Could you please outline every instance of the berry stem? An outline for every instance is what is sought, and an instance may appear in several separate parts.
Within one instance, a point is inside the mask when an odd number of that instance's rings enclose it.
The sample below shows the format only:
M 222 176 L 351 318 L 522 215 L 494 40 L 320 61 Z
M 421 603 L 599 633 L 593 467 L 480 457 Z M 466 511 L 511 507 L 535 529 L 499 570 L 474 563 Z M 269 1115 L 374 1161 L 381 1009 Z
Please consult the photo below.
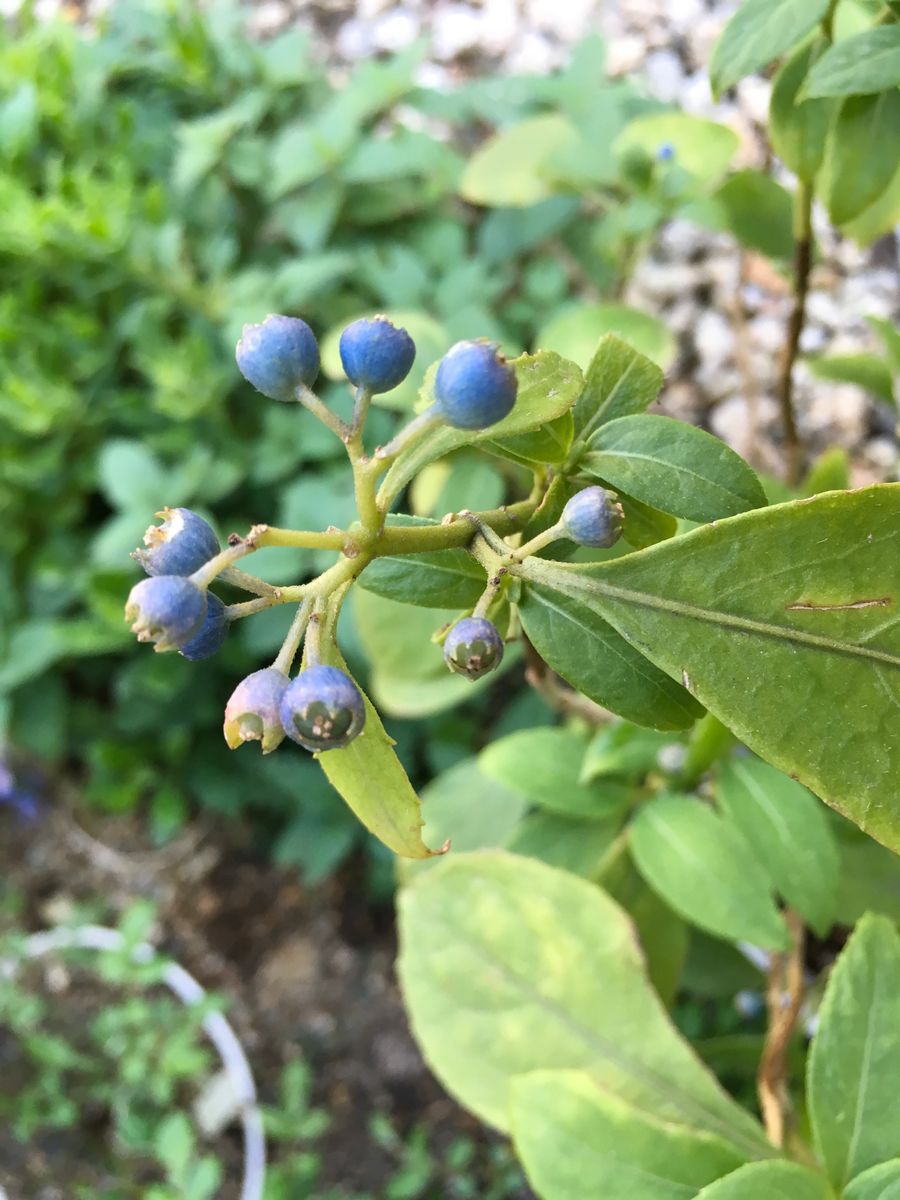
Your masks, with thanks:
M 216 555 L 191 575 L 188 577 L 196 586 L 205 589 L 218 576 L 241 558 L 256 549 L 259 543 L 259 539 L 265 530 L 266 526 L 254 526 L 245 538 L 239 539 Z
M 222 571 L 219 577 L 222 582 L 228 583 L 245 591 L 250 592 L 258 596 L 272 596 L 277 595 L 279 589 L 263 580 L 247 573 L 235 567 L 229 567 Z
M 352 438 L 358 437 L 364 425 L 373 394 L 371 389 L 361 386 L 356 389 L 350 430 Z
M 484 591 L 474 607 L 472 614 L 473 618 L 485 618 L 491 605 L 503 589 L 503 582 L 508 572 L 507 567 L 501 566 L 489 577 L 487 585 Z
M 250 616 L 274 606 L 286 602 L 280 590 L 276 589 L 276 594 L 272 596 L 262 596 L 249 601 L 239 602 L 225 607 L 226 618 L 230 621 L 238 620 Z
M 534 554 L 548 545 L 564 537 L 564 531 L 561 523 L 557 523 L 538 534 L 527 542 L 513 550 L 510 555 L 511 561 L 519 561 L 530 555 Z
M 309 597 L 300 603 L 284 641 L 272 665 L 285 674 L 289 674 L 310 620 L 314 603 L 314 597 Z
M 350 427 L 328 408 L 318 396 L 308 387 L 301 384 L 295 391 L 295 399 L 314 415 L 343 441 L 347 441 L 351 434 Z
M 502 536 L 518 533 L 537 507 L 533 501 L 527 500 L 515 504 L 475 514 L 457 514 L 453 519 L 439 525 L 402 527 L 386 525 L 374 551 L 375 555 L 414 554 L 443 549 L 468 546 L 478 528 L 488 528 Z

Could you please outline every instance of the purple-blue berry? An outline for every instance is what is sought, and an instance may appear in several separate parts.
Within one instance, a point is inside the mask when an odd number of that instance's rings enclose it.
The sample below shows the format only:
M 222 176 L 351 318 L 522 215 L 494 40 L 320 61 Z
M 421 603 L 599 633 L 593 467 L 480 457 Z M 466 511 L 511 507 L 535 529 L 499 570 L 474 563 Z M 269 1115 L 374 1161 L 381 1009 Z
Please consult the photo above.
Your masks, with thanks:
M 349 744 L 362 730 L 365 723 L 365 704 L 359 689 L 345 672 L 336 667 L 319 664 L 307 668 L 291 681 L 281 700 L 279 710 L 282 725 L 287 736 L 308 750 L 314 752 L 341 748 Z
M 463 341 L 455 344 L 440 361 L 434 381 L 435 409 L 447 424 L 462 429 L 484 429 L 503 419 L 512 409 L 516 400 L 518 384 L 515 370 L 499 352 L 496 345 L 483 341 Z
M 354 386 L 364 388 L 373 394 L 385 393 L 398 386 L 408 375 L 415 359 L 416 349 L 413 339 L 405 329 L 395 326 L 386 316 L 378 315 L 371 319 L 360 319 L 347 326 L 340 335 L 339 350 L 344 372 Z
M 163 518 L 162 524 L 149 526 L 143 538 L 146 549 L 139 548 L 132 552 L 132 557 L 141 564 L 148 575 L 189 575 L 220 552 L 219 542 L 211 526 L 197 513 L 183 507 L 167 508 L 157 515 Z
M 262 323 L 245 325 L 236 348 L 236 360 L 242 374 L 258 391 L 273 399 L 287 401 L 294 399 L 296 390 L 301 386 L 311 387 L 319 373 L 320 359 L 318 346 L 312 330 L 302 319 L 269 313 Z
M 255 672 L 243 679 L 237 686 L 226 704 L 223 731 L 229 748 L 234 749 L 249 741 L 260 741 L 263 755 L 272 751 L 283 741 L 284 733 L 279 716 L 279 704 L 289 684 L 288 675 L 272 666 Z
M 443 649 L 444 660 L 451 670 L 470 679 L 475 680 L 497 668 L 503 658 L 504 644 L 495 625 L 484 617 L 467 617 L 460 620 L 451 628 L 444 642 Z
M 132 588 L 125 606 L 125 617 L 139 641 L 155 643 L 156 651 L 179 650 L 200 631 L 207 613 L 207 592 L 181 575 L 156 575 L 142 580 Z
M 567 503 L 563 510 L 560 522 L 566 537 L 580 545 L 598 548 L 609 548 L 620 538 L 623 521 L 623 511 L 615 496 L 600 486 L 590 486 L 576 493 Z
M 211 657 L 220 649 L 226 638 L 230 623 L 226 614 L 226 607 L 220 598 L 208 591 L 207 596 L 207 611 L 206 616 L 198 632 L 180 648 L 179 653 L 185 658 L 191 661 L 197 661 Z

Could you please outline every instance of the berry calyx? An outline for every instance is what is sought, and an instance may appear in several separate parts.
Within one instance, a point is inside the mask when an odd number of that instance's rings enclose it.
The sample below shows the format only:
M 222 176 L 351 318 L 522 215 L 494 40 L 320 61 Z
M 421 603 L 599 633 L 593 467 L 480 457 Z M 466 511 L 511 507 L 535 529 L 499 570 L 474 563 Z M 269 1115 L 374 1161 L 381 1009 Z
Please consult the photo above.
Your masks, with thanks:
M 150 525 L 143 537 L 145 549 L 137 548 L 131 555 L 150 576 L 167 575 L 190 575 L 220 552 L 220 545 L 212 528 L 206 520 L 194 511 L 183 507 L 172 508 L 166 507 L 158 516 L 163 518 L 161 525 Z
M 385 393 L 398 386 L 408 375 L 415 359 L 416 349 L 413 339 L 405 329 L 395 326 L 386 316 L 378 315 L 371 319 L 359 319 L 346 327 L 340 337 L 339 350 L 344 372 L 353 385 L 367 389 L 371 394 Z
M 289 684 L 288 675 L 274 667 L 268 667 L 255 672 L 243 679 L 236 687 L 226 705 L 223 732 L 229 748 L 234 749 L 249 741 L 260 741 L 263 754 L 269 754 L 284 740 L 284 731 L 279 718 L 279 703 Z
M 443 656 L 448 667 L 454 672 L 464 675 L 471 680 L 475 680 L 497 668 L 503 658 L 504 644 L 496 627 L 490 620 L 480 617 L 466 617 L 457 622 L 448 633 L 443 646 Z
M 311 328 L 301 319 L 270 313 L 261 323 L 245 325 L 236 348 L 236 360 L 241 373 L 258 391 L 271 398 L 283 401 L 293 400 L 298 387 L 311 387 L 319 373 L 320 357 L 317 343 Z
M 131 623 L 131 628 L 140 642 L 153 642 L 157 651 L 175 650 L 181 648 L 200 631 L 207 613 L 207 593 L 189 579 L 178 575 L 157 575 L 142 580 L 132 588 L 125 606 L 125 619 Z
M 617 500 L 614 494 L 599 486 L 590 486 L 580 491 L 569 500 L 562 512 L 560 523 L 566 537 L 580 545 L 598 548 L 608 548 L 615 544 L 621 534 L 624 516 L 621 504 Z
M 302 671 L 289 685 L 280 702 L 279 713 L 284 732 L 294 741 L 312 752 L 325 751 L 345 747 L 362 731 L 365 723 L 365 706 L 361 693 L 349 676 L 339 668 L 323 664 L 315 664 Z
M 516 401 L 518 383 L 515 370 L 499 352 L 496 345 L 483 341 L 463 341 L 455 344 L 439 362 L 434 384 L 435 408 L 444 421 L 459 429 L 481 429 L 491 426 L 508 415 Z
M 198 632 L 180 648 L 179 653 L 190 661 L 198 661 L 211 657 L 220 649 L 226 638 L 230 623 L 226 614 L 226 607 L 219 597 L 207 592 L 207 611 L 206 616 Z

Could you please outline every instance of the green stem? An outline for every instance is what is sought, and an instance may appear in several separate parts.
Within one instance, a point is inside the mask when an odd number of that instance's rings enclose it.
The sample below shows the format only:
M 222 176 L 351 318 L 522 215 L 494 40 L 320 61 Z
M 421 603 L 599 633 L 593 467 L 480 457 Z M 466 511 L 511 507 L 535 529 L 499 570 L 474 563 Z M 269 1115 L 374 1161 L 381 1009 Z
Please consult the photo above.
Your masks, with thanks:
M 219 579 L 223 582 L 228 583 L 243 590 L 259 596 L 271 596 L 277 594 L 278 588 L 255 576 L 249 574 L 235 567 L 228 567 L 220 573 Z
M 264 596 L 248 601 L 241 602 L 226 606 L 225 612 L 229 621 L 234 621 L 250 616 L 279 604 L 287 602 L 282 593 L 278 592 L 273 596 Z
M 235 562 L 245 555 L 254 551 L 258 545 L 258 539 L 266 526 L 253 526 L 246 538 L 240 539 L 231 544 L 189 576 L 191 582 L 204 589 L 218 576 Z
M 285 674 L 289 674 L 298 650 L 310 620 L 314 602 L 314 597 L 309 597 L 300 603 L 285 639 L 273 664 L 274 668 L 281 671 Z
M 332 527 L 325 531 L 301 531 L 268 526 L 256 537 L 256 548 L 269 547 L 292 547 L 341 551 L 351 539 L 347 532 Z
M 328 408 L 318 396 L 308 387 L 302 385 L 296 389 L 295 396 L 296 400 L 314 415 L 343 441 L 347 441 L 351 435 L 350 427 Z
M 504 579 L 508 573 L 508 567 L 500 566 L 493 575 L 489 577 L 487 586 L 475 606 L 472 615 L 477 618 L 484 618 L 493 602 L 502 590 Z
M 514 561 L 519 561 L 530 555 L 537 553 L 541 549 L 565 536 L 561 523 L 557 523 L 538 534 L 528 542 L 516 548 L 509 557 Z
M 351 425 L 351 436 L 356 437 L 360 434 L 366 418 L 373 394 L 370 389 L 361 386 L 356 389 Z
M 415 417 L 404 427 L 398 432 L 392 440 L 376 450 L 374 457 L 380 465 L 380 470 L 386 469 L 406 447 L 432 428 L 440 424 L 442 419 L 438 413 L 434 404 L 433 404 Z
M 459 514 L 451 521 L 439 525 L 415 527 L 386 526 L 373 549 L 374 555 L 416 554 L 436 550 L 468 546 L 480 526 L 487 527 L 501 537 L 520 532 L 534 511 L 536 503 L 530 499 L 511 505 L 475 514 Z

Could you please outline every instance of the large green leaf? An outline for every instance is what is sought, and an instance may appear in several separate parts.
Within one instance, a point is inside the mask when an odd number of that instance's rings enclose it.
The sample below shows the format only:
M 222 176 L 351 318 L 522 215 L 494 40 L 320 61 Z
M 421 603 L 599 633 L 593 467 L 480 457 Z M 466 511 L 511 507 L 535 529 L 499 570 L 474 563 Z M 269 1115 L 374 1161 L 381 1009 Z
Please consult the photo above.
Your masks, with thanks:
M 695 1200 L 832 1200 L 831 1192 L 825 1180 L 805 1167 L 789 1162 L 750 1163 L 710 1185 L 697 1194 Z
M 710 76 L 714 94 L 718 96 L 745 76 L 757 71 L 791 48 L 817 25 L 829 10 L 829 0 L 745 0 L 728 23 L 714 51 L 710 65 Z
M 586 1069 L 599 1084 L 650 1117 L 720 1136 L 748 1157 L 765 1157 L 771 1152 L 757 1123 L 721 1089 L 672 1025 L 647 980 L 629 919 L 594 885 L 530 859 L 487 851 L 448 859 L 418 876 L 399 898 L 401 947 L 399 971 L 413 1030 L 429 1064 L 448 1089 L 467 1107 L 496 1128 L 508 1128 L 510 1085 L 515 1077 L 539 1069 Z
M 817 62 L 810 73 L 803 91 L 806 97 L 825 97 L 876 93 L 900 85 L 900 26 L 892 24 L 872 28 L 833 45 Z
M 517 793 L 501 785 L 480 771 L 476 759 L 465 759 L 432 780 L 422 791 L 421 798 L 426 838 L 435 846 L 449 841 L 454 852 L 465 851 L 503 845 L 518 826 L 527 808 L 527 801 Z
M 775 950 L 788 948 L 787 930 L 772 899 L 770 880 L 740 833 L 698 800 L 687 796 L 663 795 L 642 806 L 630 830 L 631 853 L 643 877 L 675 911 L 699 927 L 729 940 L 746 940 Z
M 468 201 L 494 208 L 530 206 L 551 196 L 555 190 L 552 163 L 566 148 L 578 144 L 579 136 L 573 125 L 560 114 L 543 114 L 520 122 L 495 134 L 482 144 L 469 160 L 460 182 L 460 193 Z
M 660 367 L 627 342 L 614 334 L 608 333 L 600 340 L 585 374 L 584 387 L 574 410 L 576 436 L 586 439 L 601 423 L 620 417 L 641 413 L 656 400 L 663 385 L 663 374 Z
M 583 383 L 581 371 L 576 365 L 548 351 L 532 355 L 524 355 L 514 361 L 518 378 L 518 396 L 512 412 L 500 422 L 483 430 L 463 430 L 443 425 L 431 431 L 401 454 L 386 475 L 382 493 L 393 497 L 427 464 L 466 445 L 487 441 L 496 442 L 507 436 L 529 432 L 553 421 L 571 408 L 580 394 Z M 430 388 L 434 373 L 430 372 L 425 385 L 426 399 L 431 402 Z
M 535 345 L 541 348 L 554 350 L 587 369 L 595 353 L 599 337 L 612 332 L 663 368 L 670 366 L 675 354 L 676 346 L 674 337 L 662 321 L 637 309 L 621 304 L 576 302 L 555 313 L 535 336 Z
M 423 823 L 419 800 L 393 747 L 395 742 L 387 734 L 376 710 L 364 693 L 366 722 L 362 733 L 346 747 L 315 754 L 329 780 L 366 828 L 395 853 L 408 858 L 421 859 L 440 852 L 428 849 L 421 836 Z M 346 670 L 346 666 L 334 642 L 327 642 L 322 651 L 322 660 Z
M 895 88 L 876 95 L 847 97 L 842 103 L 831 127 L 827 145 L 821 191 L 832 220 L 837 225 L 842 225 L 859 216 L 886 191 L 896 170 L 900 139 L 900 92 Z
M 894 1159 L 871 1168 L 858 1176 L 849 1183 L 843 1193 L 843 1200 L 900 1200 L 900 1159 Z
M 818 378 L 854 383 L 892 404 L 895 402 L 893 374 L 887 362 L 877 355 L 869 353 L 826 356 L 806 360 L 807 366 L 811 373 Z
M 532 803 L 565 816 L 596 819 L 621 813 L 630 800 L 630 790 L 619 783 L 584 784 L 580 782 L 581 767 L 587 745 L 586 739 L 572 730 L 548 727 L 518 731 L 489 745 L 479 756 L 479 767 L 484 774 L 524 796 Z
M 567 817 L 548 810 L 535 810 L 527 815 L 503 846 L 511 852 L 537 859 L 547 864 L 590 879 L 596 879 L 603 863 L 621 829 L 621 816 L 617 814 L 596 820 Z
M 810 68 L 828 45 L 823 36 L 808 41 L 788 58 L 775 77 L 771 95 L 769 114 L 769 133 L 773 148 L 789 169 L 805 182 L 811 183 L 820 168 L 824 155 L 829 122 L 833 106 L 830 101 L 806 99 L 798 103 L 798 95 Z
M 666 730 L 687 728 L 704 710 L 682 686 L 659 669 L 599 615 L 594 606 L 556 588 L 535 583 L 526 590 L 519 603 L 519 611 L 525 632 L 534 647 L 551 668 L 572 686 L 599 704 L 638 724 Z
M 517 1078 L 512 1085 L 511 1123 L 516 1150 L 534 1190 L 544 1200 L 585 1200 L 586 1196 L 614 1200 L 692 1200 L 698 1189 L 741 1165 L 734 1148 L 715 1137 L 649 1118 L 598 1086 L 585 1071 L 537 1071 Z
M 900 1128 L 896 1108 L 897 1081 L 900 1076 L 900 940 L 895 923 L 882 916 L 869 914 L 860 921 L 832 971 L 819 1014 L 819 1024 L 809 1055 L 807 1084 L 809 1108 L 816 1148 L 833 1184 L 839 1189 L 861 1172 L 900 1154 Z
M 759 759 L 733 758 L 720 773 L 716 795 L 728 819 L 740 830 L 779 892 L 823 937 L 835 918 L 835 901 L 840 878 L 840 857 L 826 808 L 798 782 Z
M 615 141 L 616 154 L 624 155 L 637 150 L 653 161 L 662 146 L 672 146 L 678 167 L 701 181 L 710 182 L 723 175 L 739 146 L 739 140 L 735 132 L 726 125 L 689 114 L 677 112 L 661 112 L 638 117 L 631 121 Z
M 721 216 L 725 228 L 731 232 L 741 245 L 776 259 L 788 259 L 793 251 L 794 243 L 791 196 L 785 188 L 764 171 L 745 169 L 730 175 L 716 191 L 712 199 Z
M 601 426 L 590 438 L 589 451 L 582 460 L 582 467 L 596 477 L 661 510 L 696 521 L 709 521 L 736 514 L 766 504 L 765 494 L 753 470 L 720 439 L 693 426 L 662 415 L 640 414 L 616 419 Z
M 744 514 L 604 564 L 571 565 L 528 559 L 516 571 L 539 586 L 542 604 L 575 602 L 615 627 L 633 646 L 677 679 L 757 754 L 793 776 L 885 844 L 900 850 L 900 807 L 896 790 L 900 771 L 900 621 L 898 617 L 898 559 L 900 555 L 900 484 L 883 484 L 851 492 L 833 492 Z

